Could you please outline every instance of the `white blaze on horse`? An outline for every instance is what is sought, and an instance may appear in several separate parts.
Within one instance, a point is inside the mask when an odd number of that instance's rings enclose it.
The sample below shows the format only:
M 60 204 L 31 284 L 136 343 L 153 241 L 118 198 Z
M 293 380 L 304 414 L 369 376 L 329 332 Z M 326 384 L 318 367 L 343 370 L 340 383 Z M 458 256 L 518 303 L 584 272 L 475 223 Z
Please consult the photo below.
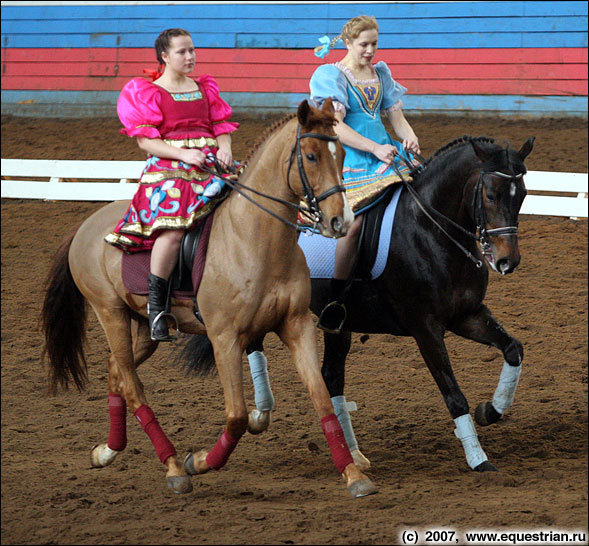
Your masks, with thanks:
M 191 300 L 171 298 L 171 311 L 181 332 L 192 334 L 205 345 L 210 340 L 225 398 L 226 428 L 213 449 L 189 455 L 183 463 L 148 405 L 137 368 L 154 353 L 159 344 L 150 339 L 146 309 L 147 297 L 129 292 L 122 281 L 122 252 L 103 240 L 127 209 L 128 202 L 113 202 L 93 214 L 59 249 L 49 275 L 43 311 L 46 354 L 50 365 L 50 384 L 53 389 L 73 383 L 82 390 L 88 381 L 83 346 L 85 331 L 85 300 L 92 306 L 106 334 L 110 348 L 108 383 L 111 421 L 108 442 L 96 446 L 91 452 L 93 466 L 107 466 L 126 445 L 126 410 L 130 410 L 137 417 L 167 469 L 167 484 L 176 493 L 188 493 L 192 488 L 189 474 L 197 474 L 223 467 L 248 425 L 248 414 L 243 394 L 242 355 L 250 343 L 273 330 L 291 351 L 295 366 L 308 390 L 319 417 L 337 469 L 344 477 L 351 495 L 358 497 L 377 492 L 374 484 L 355 466 L 320 371 L 314 326 L 310 310 L 311 284 L 305 258 L 297 243 L 296 225 L 300 200 L 304 200 L 321 234 L 335 238 L 345 235 L 353 218 L 341 186 L 344 150 L 333 129 L 335 118 L 330 100 L 319 111 L 303 101 L 295 115 L 276 125 L 256 151 L 239 181 L 241 193 L 233 192 L 215 209 L 204 270 L 196 299 L 204 325 L 196 318 Z M 270 196 L 261 210 L 249 197 Z M 194 367 L 204 366 L 205 358 Z

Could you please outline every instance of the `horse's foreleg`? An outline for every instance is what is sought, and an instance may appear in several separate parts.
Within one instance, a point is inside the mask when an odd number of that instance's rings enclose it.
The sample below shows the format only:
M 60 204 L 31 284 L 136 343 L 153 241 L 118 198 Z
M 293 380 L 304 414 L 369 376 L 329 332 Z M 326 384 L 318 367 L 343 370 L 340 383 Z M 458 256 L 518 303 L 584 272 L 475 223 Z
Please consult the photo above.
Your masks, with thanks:
M 357 440 L 355 436 L 349 411 L 355 411 L 357 405 L 353 402 L 348 402 L 344 396 L 345 374 L 345 363 L 351 344 L 351 333 L 344 331 L 340 334 L 324 333 L 324 357 L 321 372 L 330 395 L 334 410 L 342 429 L 356 466 L 362 471 L 370 469 L 370 462 L 359 449 Z
M 483 305 L 478 313 L 470 315 L 458 324 L 452 326 L 452 331 L 461 336 L 484 344 L 494 346 L 501 350 L 504 356 L 504 361 L 498 384 L 491 402 L 487 401 L 478 405 L 475 411 L 475 418 L 478 424 L 484 426 L 497 422 L 505 412 L 512 405 L 522 369 L 521 364 L 523 357 L 523 346 L 519 341 L 508 334 L 493 316 L 487 307 Z
M 252 434 L 258 434 L 268 429 L 271 421 L 271 411 L 274 410 L 275 402 L 270 383 L 267 367 L 267 359 L 263 351 L 263 338 L 249 345 L 246 349 L 254 390 L 256 409 L 251 411 L 248 416 L 248 431 Z
M 493 471 L 498 470 L 489 461 L 479 442 L 477 433 L 472 418 L 469 413 L 469 407 L 466 399 L 459 387 L 453 372 L 443 338 L 444 333 L 442 327 L 434 328 L 422 331 L 414 335 L 421 353 L 442 395 L 456 426 L 454 433 L 461 441 L 468 464 L 473 470 L 482 471 Z
M 360 497 L 376 493 L 378 490 L 371 480 L 362 473 L 355 464 L 348 446 L 341 426 L 335 414 L 328 390 L 322 377 L 316 349 L 315 331 L 310 312 L 285 321 L 279 333 L 282 340 L 289 348 L 293 356 L 297 371 L 310 394 L 315 409 L 321 419 L 322 428 L 331 452 L 333 462 L 346 481 L 348 489 L 353 497 Z
M 177 457 L 176 450 L 163 431 L 155 415 L 147 403 L 142 384 L 136 372 L 136 365 L 152 354 L 155 349 L 152 344 L 142 341 L 146 330 L 139 324 L 134 344 L 131 333 L 131 320 L 127 311 L 100 308 L 96 313 L 106 334 L 111 350 L 109 365 L 109 386 L 112 396 L 109 396 L 109 412 L 111 416 L 111 429 L 109 433 L 109 441 L 106 446 L 99 446 L 92 450 L 93 461 L 103 463 L 114 457 L 111 451 L 120 451 L 112 448 L 126 446 L 126 408 L 132 411 L 153 444 L 160 459 L 167 468 L 167 484 L 175 493 L 188 493 L 193 489 L 190 481 Z
M 192 475 L 204 473 L 212 469 L 218 470 L 225 465 L 247 428 L 248 419 L 245 401 L 243 393 L 242 350 L 235 341 L 228 341 L 219 336 L 213 342 L 216 365 L 224 394 L 226 418 L 226 427 L 216 444 L 210 451 L 202 450 L 195 454 L 189 452 L 184 461 L 184 467 L 188 473 Z

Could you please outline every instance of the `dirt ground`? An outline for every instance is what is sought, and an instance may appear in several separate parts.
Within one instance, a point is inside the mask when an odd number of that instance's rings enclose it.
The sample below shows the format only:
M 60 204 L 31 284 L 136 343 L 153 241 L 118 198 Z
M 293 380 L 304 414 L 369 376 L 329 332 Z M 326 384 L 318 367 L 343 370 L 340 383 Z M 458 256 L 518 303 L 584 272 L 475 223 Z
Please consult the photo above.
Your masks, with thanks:
M 502 472 L 482 475 L 469 470 L 444 402 L 412 339 L 373 335 L 365 344 L 355 333 L 347 370 L 347 398 L 357 402 L 359 410 L 352 414 L 360 447 L 373 463 L 369 475 L 381 490 L 378 495 L 352 500 L 334 467 L 316 415 L 286 350 L 273 334 L 265 342 L 276 403 L 271 429 L 260 436 L 245 435 L 224 470 L 193 478 L 194 492 L 180 497 L 167 490 L 164 469 L 146 435 L 131 416 L 128 420 L 128 448 L 111 466 L 98 470 L 89 468 L 90 447 L 107 439 L 107 346 L 102 329 L 90 310 L 87 350 L 91 384 L 84 394 L 74 390 L 51 397 L 45 394 L 46 372 L 40 360 L 43 339 L 38 327 L 45 275 L 61 237 L 105 203 L 2 200 L 2 396 L 2 544 L 403 544 L 403 531 L 420 531 L 419 543 L 466 543 L 463 533 L 475 530 L 514 531 L 587 531 L 587 220 L 525 216 L 520 219 L 522 263 L 513 275 L 502 278 L 492 273 L 486 302 L 506 329 L 525 344 L 523 371 L 514 404 L 500 424 L 478 430 L 483 449 Z M 587 172 L 587 122 L 579 119 L 505 119 L 431 115 L 407 117 L 416 130 L 426 157 L 454 138 L 465 135 L 493 137 L 519 148 L 529 135 L 538 137 L 527 164 L 529 170 Z M 164 345 L 140 370 L 150 404 L 181 455 L 189 448 L 211 448 L 224 426 L 223 398 L 217 377 L 187 378 L 170 364 L 174 349 Z M 134 141 L 118 134 L 118 119 L 57 120 L 2 117 L 2 158 L 138 160 L 144 158 Z M 503 361 L 498 351 L 449 335 L 447 341 L 456 376 L 472 407 L 492 397 Z M 241 158 L 271 120 L 235 117 L 243 124 L 234 138 L 234 157 Z M 456 530 L 452 541 L 426 541 L 425 530 Z M 246 375 L 246 400 L 253 407 L 252 383 Z

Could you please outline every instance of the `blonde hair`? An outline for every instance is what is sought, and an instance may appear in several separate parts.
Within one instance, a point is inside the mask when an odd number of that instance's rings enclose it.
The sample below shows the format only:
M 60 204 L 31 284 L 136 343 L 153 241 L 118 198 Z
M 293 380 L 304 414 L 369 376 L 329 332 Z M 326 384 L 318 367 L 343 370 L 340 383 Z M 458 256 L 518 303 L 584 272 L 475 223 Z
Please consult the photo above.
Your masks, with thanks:
M 339 40 L 348 41 L 354 41 L 363 32 L 367 30 L 374 30 L 379 31 L 378 22 L 374 16 L 362 15 L 355 17 L 346 22 L 342 29 L 341 33 L 330 41 L 328 46 L 328 50 L 332 48 Z M 314 49 L 315 53 L 325 46 L 318 46 Z

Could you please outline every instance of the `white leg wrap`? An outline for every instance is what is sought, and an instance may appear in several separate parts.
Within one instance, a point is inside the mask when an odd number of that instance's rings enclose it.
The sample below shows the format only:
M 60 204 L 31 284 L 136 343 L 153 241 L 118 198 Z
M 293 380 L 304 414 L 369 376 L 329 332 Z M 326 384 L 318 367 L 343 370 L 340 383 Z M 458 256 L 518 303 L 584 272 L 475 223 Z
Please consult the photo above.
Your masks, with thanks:
M 358 410 L 355 402 L 347 402 L 344 395 L 332 397 L 331 399 L 334 409 L 334 411 L 343 430 L 347 445 L 350 451 L 358 450 L 358 444 L 356 439 L 354 433 L 349 412 Z
M 460 439 L 464 449 L 468 465 L 473 469 L 488 459 L 479 442 L 474 423 L 470 414 L 466 414 L 454 419 L 456 426 L 454 431 L 455 435 Z
M 522 367 L 520 362 L 520 366 L 512 366 L 505 361 L 501 372 L 499 381 L 492 400 L 492 404 L 494 408 L 498 413 L 503 414 L 513 403 L 515 392 L 520 378 Z
M 255 402 L 256 406 L 259 411 L 269 411 L 274 410 L 275 402 L 271 388 L 267 367 L 267 360 L 263 352 L 257 351 L 253 351 L 248 357 L 255 395 Z

